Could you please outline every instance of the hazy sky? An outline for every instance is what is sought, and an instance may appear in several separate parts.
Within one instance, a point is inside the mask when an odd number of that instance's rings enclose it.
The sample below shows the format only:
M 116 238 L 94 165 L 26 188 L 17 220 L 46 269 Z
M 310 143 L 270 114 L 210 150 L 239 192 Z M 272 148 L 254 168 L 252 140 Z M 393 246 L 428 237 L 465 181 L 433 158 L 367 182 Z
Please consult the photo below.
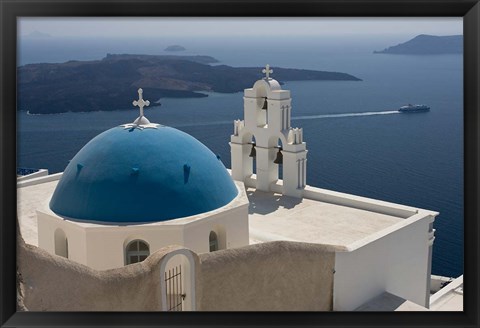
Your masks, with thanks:
M 71 37 L 82 36 L 112 37 L 153 36 L 163 35 L 174 36 L 189 36 L 193 35 L 210 36 L 242 36 L 285 35 L 289 36 L 296 35 L 414 35 L 421 34 L 446 35 L 463 34 L 463 21 L 461 17 L 446 18 L 442 17 L 414 18 L 162 18 L 32 18 L 19 18 L 18 32 L 21 37 L 36 31 L 49 34 L 53 36 Z

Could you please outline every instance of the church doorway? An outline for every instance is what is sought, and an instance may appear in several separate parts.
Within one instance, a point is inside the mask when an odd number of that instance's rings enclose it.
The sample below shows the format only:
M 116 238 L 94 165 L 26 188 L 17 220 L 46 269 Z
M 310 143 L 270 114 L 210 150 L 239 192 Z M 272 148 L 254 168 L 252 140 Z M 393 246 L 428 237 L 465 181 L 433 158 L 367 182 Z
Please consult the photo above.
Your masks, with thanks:
M 162 306 L 162 311 L 191 311 L 195 310 L 195 265 L 193 257 L 189 250 L 185 249 L 179 249 L 167 254 L 161 263 L 161 274 Z

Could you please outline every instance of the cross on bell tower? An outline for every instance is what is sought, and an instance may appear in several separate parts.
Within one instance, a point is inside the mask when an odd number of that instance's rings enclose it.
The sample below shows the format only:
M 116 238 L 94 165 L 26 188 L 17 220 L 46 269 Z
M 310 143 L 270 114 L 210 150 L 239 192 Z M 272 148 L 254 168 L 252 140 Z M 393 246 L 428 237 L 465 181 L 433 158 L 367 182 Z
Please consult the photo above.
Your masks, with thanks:
M 268 63 L 262 71 L 262 73 L 266 74 L 265 78 L 266 80 L 270 79 L 269 75 L 274 72 L 272 71 L 274 70 L 270 69 L 270 65 Z

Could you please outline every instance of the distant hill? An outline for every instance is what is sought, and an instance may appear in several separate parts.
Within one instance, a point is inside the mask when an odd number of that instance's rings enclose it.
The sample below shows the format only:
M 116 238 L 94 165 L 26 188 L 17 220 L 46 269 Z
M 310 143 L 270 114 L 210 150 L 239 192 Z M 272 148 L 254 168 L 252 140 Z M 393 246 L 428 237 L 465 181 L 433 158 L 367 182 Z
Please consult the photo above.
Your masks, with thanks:
M 114 61 L 136 59 L 142 61 L 148 61 L 155 62 L 161 60 L 163 61 L 168 60 L 185 60 L 192 61 L 198 63 L 205 64 L 209 64 L 218 63 L 219 61 L 213 57 L 209 56 L 201 55 L 154 55 L 132 54 L 107 54 L 103 60 L 111 60 L 109 61 L 116 60 Z
M 174 52 L 179 51 L 184 51 L 187 49 L 182 46 L 178 45 L 171 45 L 167 47 L 163 50 L 168 51 Z
M 441 36 L 435 36 L 422 34 L 408 41 L 385 49 L 380 51 L 374 51 L 374 53 L 381 54 L 404 54 L 419 55 L 442 54 L 463 54 L 463 35 Z
M 137 98 L 137 88 L 143 88 L 145 98 L 153 102 L 163 97 L 206 97 L 201 91 L 210 91 L 226 93 L 238 92 L 251 86 L 254 81 L 262 77 L 261 68 L 255 67 L 236 68 L 224 65 L 213 66 L 208 64 L 218 62 L 215 58 L 207 56 L 165 56 L 143 55 L 115 55 L 109 54 L 103 60 L 89 61 L 72 61 L 56 64 L 30 64 L 17 68 L 18 83 L 17 110 L 27 110 L 33 114 L 109 110 L 131 108 L 132 100 Z M 338 80 L 361 81 L 354 76 L 344 73 L 282 68 L 274 67 L 275 78 L 282 81 L 307 80 Z

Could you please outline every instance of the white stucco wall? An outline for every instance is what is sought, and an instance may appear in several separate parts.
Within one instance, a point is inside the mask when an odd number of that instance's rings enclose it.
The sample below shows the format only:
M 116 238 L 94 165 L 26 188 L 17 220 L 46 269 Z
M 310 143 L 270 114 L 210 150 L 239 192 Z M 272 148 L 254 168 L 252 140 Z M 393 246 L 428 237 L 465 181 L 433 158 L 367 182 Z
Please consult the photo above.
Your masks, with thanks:
M 249 244 L 248 215 L 248 203 L 226 212 L 224 212 L 213 215 L 198 222 L 193 222 L 185 227 L 184 234 L 183 246 L 193 250 L 198 253 L 204 253 L 209 252 L 209 236 L 211 231 L 216 232 L 218 239 L 219 249 L 225 249 L 245 246 Z
M 46 169 L 39 169 L 38 171 L 24 176 L 17 176 L 17 182 L 21 182 L 20 181 L 24 182 L 28 180 L 46 176 L 48 175 L 48 170 Z
M 144 241 L 149 245 L 150 253 L 151 254 L 163 247 L 171 245 L 180 245 L 183 238 L 181 227 L 175 226 L 171 227 L 167 226 L 130 226 L 120 227 L 116 226 L 112 229 L 108 228 L 100 228 L 88 229 L 86 235 L 86 243 L 84 247 L 86 247 L 87 258 L 86 265 L 97 270 L 116 268 L 121 267 L 125 265 L 125 248 L 130 241 L 137 239 Z
M 54 237 L 56 229 L 62 229 L 64 232 L 68 241 L 68 258 L 73 261 L 84 264 L 87 262 L 87 256 L 85 244 L 86 236 L 86 232 L 81 227 L 71 223 L 71 222 L 53 217 L 42 211 L 37 211 L 38 227 L 38 245 L 52 254 L 55 254 L 55 239 Z
M 121 267 L 125 265 L 125 248 L 130 241 L 137 239 L 144 241 L 149 245 L 150 254 L 164 247 L 171 245 L 181 245 L 199 253 L 209 252 L 209 237 L 211 230 L 217 233 L 220 249 L 245 246 L 249 244 L 248 225 L 248 201 L 243 183 L 235 182 L 240 193 L 230 203 L 216 210 L 189 217 L 155 223 L 128 225 L 105 225 L 67 220 L 57 215 L 49 209 L 47 204 L 37 211 L 39 242 L 38 246 L 55 255 L 55 229 L 62 229 L 68 241 L 68 258 L 97 270 L 103 270 Z
M 334 288 L 334 311 L 352 311 L 369 300 L 385 292 L 390 293 L 428 308 L 429 285 L 428 287 L 429 259 L 430 235 L 429 230 L 430 224 L 434 220 L 433 216 L 421 212 L 390 228 L 393 233 L 387 231 L 377 238 L 372 238 L 352 247 L 351 251 L 337 253 L 335 263 Z

